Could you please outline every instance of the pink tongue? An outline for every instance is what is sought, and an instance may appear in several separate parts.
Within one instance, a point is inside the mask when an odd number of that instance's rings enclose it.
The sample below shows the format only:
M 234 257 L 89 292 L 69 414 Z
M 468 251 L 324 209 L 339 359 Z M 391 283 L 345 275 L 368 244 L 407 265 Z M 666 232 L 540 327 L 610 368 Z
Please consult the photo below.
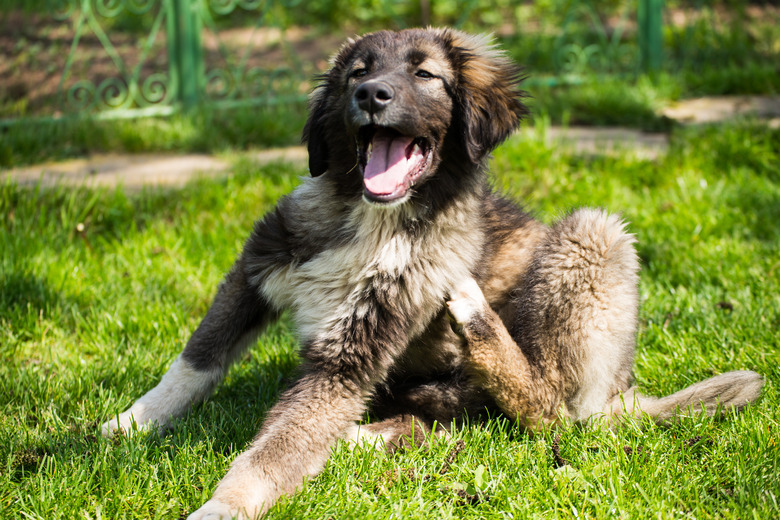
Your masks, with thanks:
M 369 192 L 379 195 L 387 195 L 395 193 L 399 187 L 403 185 L 411 166 L 406 156 L 406 150 L 413 141 L 410 137 L 395 136 L 391 137 L 379 135 L 373 139 L 373 150 L 364 170 L 364 185 Z

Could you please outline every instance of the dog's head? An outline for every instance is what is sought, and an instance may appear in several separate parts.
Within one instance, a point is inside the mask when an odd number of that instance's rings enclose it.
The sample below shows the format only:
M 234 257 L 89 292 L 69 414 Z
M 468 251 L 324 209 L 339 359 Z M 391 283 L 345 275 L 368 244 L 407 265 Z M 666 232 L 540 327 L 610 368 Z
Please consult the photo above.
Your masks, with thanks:
M 476 171 L 490 151 L 515 130 L 526 110 L 520 99 L 525 95 L 518 85 L 522 78 L 518 67 L 493 45 L 488 37 L 470 35 L 450 29 L 411 29 L 398 32 L 381 31 L 346 43 L 334 58 L 332 66 L 313 93 L 310 102 L 310 115 L 304 131 L 304 142 L 308 143 L 310 172 L 314 177 L 331 170 L 334 174 L 357 173 L 362 176 L 363 198 L 375 203 L 395 203 L 407 200 L 416 186 L 420 186 L 450 161 L 460 171 Z

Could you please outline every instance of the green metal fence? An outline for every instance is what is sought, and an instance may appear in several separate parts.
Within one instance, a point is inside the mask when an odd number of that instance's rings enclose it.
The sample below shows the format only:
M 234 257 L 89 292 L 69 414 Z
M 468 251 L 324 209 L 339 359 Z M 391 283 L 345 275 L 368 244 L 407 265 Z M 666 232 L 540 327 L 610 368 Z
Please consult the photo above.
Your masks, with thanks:
M 63 113 L 103 112 L 111 109 L 115 115 L 124 114 L 131 110 L 139 114 L 165 114 L 171 112 L 176 101 L 182 98 L 181 92 L 187 89 L 189 82 L 181 80 L 190 76 L 192 63 L 189 49 L 182 53 L 182 42 L 175 36 L 177 23 L 176 1 L 165 1 L 160 4 L 152 1 L 73 1 L 63 0 L 52 5 L 53 17 L 57 21 L 72 24 L 74 34 L 65 65 L 57 87 L 57 106 Z M 134 65 L 130 65 L 108 36 L 104 22 L 122 16 L 126 12 L 137 17 L 152 16 L 151 31 L 137 43 L 140 53 Z M 80 58 L 78 54 L 81 41 L 88 34 L 98 40 L 115 69 L 96 83 L 90 79 L 74 79 L 74 71 Z M 171 57 L 167 71 L 158 71 L 142 76 L 142 72 L 150 53 L 160 51 L 159 39 L 166 24 L 168 29 L 167 47 Z
M 227 107 L 294 102 L 304 99 L 310 86 L 307 80 L 326 65 L 321 56 L 334 50 L 342 36 L 328 37 L 327 33 L 315 31 L 309 42 L 296 33 L 298 47 L 293 46 L 289 31 L 295 31 L 294 14 L 315 5 L 311 0 L 47 0 L 45 14 L 30 15 L 33 24 L 49 43 L 41 50 L 47 73 L 32 85 L 23 85 L 15 105 L 1 98 L 15 87 L 0 85 L 0 121 L 75 115 L 108 118 L 167 114 L 200 105 Z M 661 64 L 662 0 L 639 0 L 639 4 L 618 1 L 609 21 L 600 10 L 604 0 L 561 1 L 555 2 L 554 28 L 543 26 L 543 20 L 535 22 L 539 39 L 527 46 L 530 59 L 542 47 L 549 47 L 549 68 L 541 73 L 558 80 L 593 71 L 607 73 L 629 70 L 656 70 Z M 397 26 L 418 24 L 420 20 L 455 24 L 478 30 L 504 30 L 508 24 L 520 39 L 526 38 L 524 13 L 540 10 L 531 3 L 498 2 L 503 10 L 487 8 L 477 0 L 379 3 L 388 23 Z M 302 42 L 318 51 L 309 56 L 298 56 Z M 508 13 L 508 19 L 491 19 L 495 12 Z M 28 62 L 14 56 L 20 67 L 30 66 Z M 567 30 L 576 26 L 585 31 Z
M 50 0 L 47 16 L 26 15 L 35 23 L 46 27 L 36 32 L 48 35 L 47 41 L 70 39 L 67 49 L 60 43 L 59 52 L 47 54 L 43 59 L 52 62 L 47 66 L 57 68 L 65 55 L 61 70 L 49 71 L 41 85 L 24 86 L 35 91 L 37 104 L 24 106 L 16 115 L 27 118 L 45 115 L 57 117 L 88 114 L 96 118 L 129 117 L 168 114 L 202 104 L 227 107 L 245 104 L 270 104 L 305 99 L 307 86 L 301 79 L 314 72 L 314 66 L 306 67 L 288 47 L 285 25 L 277 22 L 279 11 L 299 8 L 301 0 Z M 0 119 L 13 120 L 13 109 L 7 109 Z M 225 42 L 226 34 L 239 42 Z M 59 79 L 53 89 L 52 77 L 57 75 Z M 265 48 L 265 54 L 256 53 L 260 46 Z M 52 113 L 46 114 L 43 105 Z

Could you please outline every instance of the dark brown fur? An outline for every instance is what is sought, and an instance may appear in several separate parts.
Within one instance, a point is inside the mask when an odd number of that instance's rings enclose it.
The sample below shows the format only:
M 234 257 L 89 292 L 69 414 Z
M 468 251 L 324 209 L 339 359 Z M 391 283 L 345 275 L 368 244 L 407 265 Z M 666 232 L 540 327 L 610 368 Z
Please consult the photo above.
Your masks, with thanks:
M 345 44 L 311 98 L 311 114 L 304 131 L 312 177 L 258 222 L 205 318 L 161 382 L 121 415 L 104 425 L 104 432 L 166 424 L 209 394 L 231 364 L 282 309 L 290 309 L 302 340 L 303 376 L 284 392 L 269 413 L 251 447 L 236 459 L 208 502 L 189 518 L 255 517 L 265 511 L 281 494 L 296 491 L 303 478 L 318 474 L 337 439 L 368 440 L 401 447 L 405 433 L 421 440 L 421 424 L 446 423 L 463 413 L 497 408 L 530 428 L 568 418 L 579 420 L 635 412 L 634 404 L 647 405 L 659 420 L 665 420 L 703 394 L 708 411 L 719 398 L 724 405 L 740 406 L 757 398 L 761 379 L 752 372 L 729 373 L 659 401 L 642 398 L 629 389 L 636 323 L 638 265 L 631 238 L 618 218 L 596 210 L 578 210 L 548 229 L 490 190 L 485 168 L 487 154 L 516 129 L 525 112 L 520 70 L 487 40 L 444 28 L 373 33 Z M 365 169 L 370 154 L 382 138 L 394 144 L 411 142 L 404 152 L 419 164 L 393 179 L 393 192 L 370 190 Z M 370 404 L 381 420 L 369 426 L 357 426 Z

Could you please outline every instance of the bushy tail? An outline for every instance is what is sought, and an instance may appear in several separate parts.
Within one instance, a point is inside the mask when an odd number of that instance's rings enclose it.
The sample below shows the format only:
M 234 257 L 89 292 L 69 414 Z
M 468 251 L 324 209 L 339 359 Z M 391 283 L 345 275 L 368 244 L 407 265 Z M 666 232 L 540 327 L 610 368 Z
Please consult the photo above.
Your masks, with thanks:
M 726 412 L 732 409 L 738 410 L 758 399 L 764 383 L 763 379 L 758 373 L 751 371 L 731 371 L 692 385 L 669 396 L 658 398 L 644 396 L 636 392 L 636 386 L 613 399 L 610 405 L 609 415 L 615 417 L 628 414 L 637 417 L 647 414 L 657 423 L 667 423 L 677 417 L 704 412 L 709 416 Z

